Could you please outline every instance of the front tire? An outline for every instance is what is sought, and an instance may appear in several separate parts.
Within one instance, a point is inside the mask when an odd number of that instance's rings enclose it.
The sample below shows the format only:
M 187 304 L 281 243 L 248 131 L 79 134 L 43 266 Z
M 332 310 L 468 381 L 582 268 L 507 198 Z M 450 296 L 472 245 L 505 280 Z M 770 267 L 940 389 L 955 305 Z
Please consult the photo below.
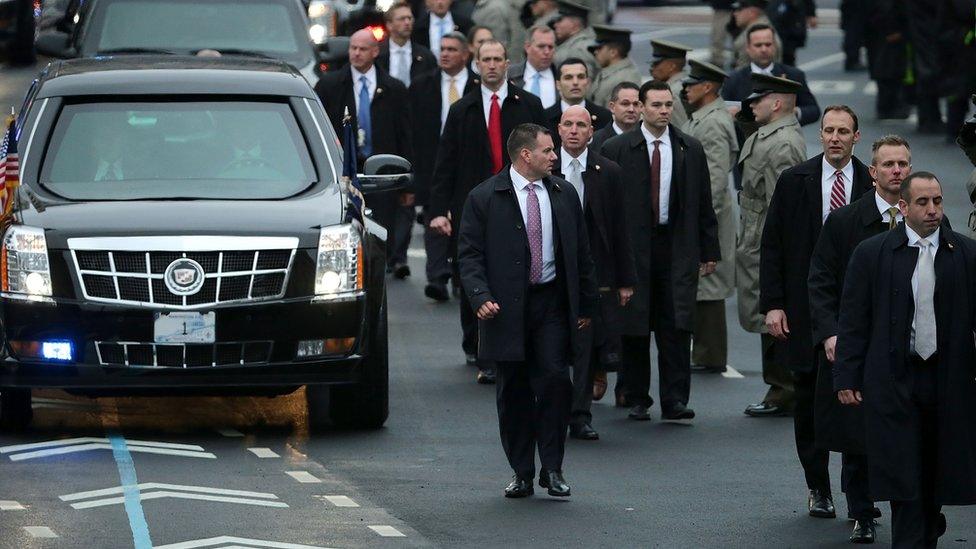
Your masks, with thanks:
M 26 429 L 30 424 L 33 418 L 31 389 L 5 389 L 0 394 L 0 429 L 7 431 L 18 431 Z

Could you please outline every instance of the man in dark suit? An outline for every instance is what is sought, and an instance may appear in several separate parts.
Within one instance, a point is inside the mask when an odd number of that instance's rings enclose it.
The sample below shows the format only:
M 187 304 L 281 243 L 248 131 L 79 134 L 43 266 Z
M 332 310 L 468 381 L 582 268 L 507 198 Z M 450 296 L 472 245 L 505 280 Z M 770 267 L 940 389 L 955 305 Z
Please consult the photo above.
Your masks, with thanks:
M 804 72 L 798 68 L 775 62 L 776 50 L 775 34 L 771 26 L 764 24 L 751 26 L 746 41 L 746 50 L 750 60 L 749 64 L 732 72 L 722 88 L 722 96 L 724 100 L 741 102 L 746 100 L 752 92 L 751 74 L 757 72 L 787 78 L 801 84 L 803 89 L 797 93 L 795 112 L 801 125 L 806 125 L 818 121 L 820 114 L 820 108 L 807 84 Z
M 619 164 L 624 174 L 624 210 L 636 261 L 637 283 L 633 297 L 624 312 L 622 347 L 624 381 L 632 409 L 628 417 L 635 420 L 650 420 L 648 409 L 654 402 L 649 394 L 650 376 L 650 332 L 654 332 L 659 354 L 660 392 L 663 419 L 691 419 L 696 414 L 687 406 L 690 395 L 690 348 L 699 275 L 712 274 L 721 255 L 717 234 L 717 221 L 711 203 L 711 189 L 706 157 L 701 143 L 669 124 L 675 99 L 666 83 L 650 81 L 642 84 L 639 95 L 643 105 L 643 122 L 638 128 L 609 140 L 603 145 L 602 154 Z
M 374 65 L 380 47 L 369 30 L 363 29 L 351 35 L 349 45 L 349 67 L 324 74 L 314 87 L 334 128 L 341 131 L 345 111 L 350 114 L 359 145 L 357 164 L 361 168 L 366 158 L 375 154 L 394 154 L 412 160 L 411 120 L 407 89 L 402 83 Z M 383 193 L 371 196 L 367 206 L 373 210 L 373 218 L 388 230 L 388 246 L 392 252 L 397 241 L 396 221 L 397 209 L 412 208 L 414 197 L 411 192 Z M 388 267 L 391 271 L 406 263 L 406 257 L 397 258 L 393 253 L 388 253 Z
M 841 404 L 864 407 L 870 492 L 877 501 L 891 501 L 892 546 L 896 548 L 935 547 L 947 527 L 941 505 L 976 505 L 976 462 L 973 458 L 976 425 L 974 321 L 976 314 L 976 243 L 943 224 L 942 188 L 934 174 L 916 171 L 901 182 L 899 207 L 905 219 L 897 228 L 864 241 L 855 249 L 844 279 L 834 371 L 834 386 Z
M 872 543 L 875 537 L 875 520 L 879 515 L 869 495 L 868 466 L 864 445 L 865 429 L 862 409 L 842 406 L 834 394 L 832 370 L 836 351 L 840 302 L 846 270 L 854 249 L 859 243 L 876 235 L 896 228 L 903 217 L 897 207 L 901 182 L 911 171 L 911 159 L 908 144 L 902 137 L 890 135 L 877 140 L 872 147 L 872 160 L 869 170 L 875 182 L 875 192 L 867 192 L 850 205 L 837 209 L 827 217 L 812 256 L 808 281 L 811 325 L 813 340 L 817 346 L 818 364 L 815 410 L 815 441 L 819 448 L 842 453 L 842 487 L 847 499 L 849 517 L 856 520 L 850 540 L 857 543 Z
M 478 63 L 482 86 L 463 97 L 452 106 L 446 119 L 439 146 L 432 180 L 429 213 L 431 228 L 446 236 L 458 235 L 464 203 L 471 189 L 504 168 L 503 145 L 515 127 L 523 123 L 543 123 L 542 106 L 538 98 L 522 89 L 508 83 L 506 78 L 508 63 L 505 47 L 494 39 L 483 43 L 479 51 Z M 478 347 L 478 330 L 476 318 L 467 300 L 466 293 L 462 292 L 460 308 L 463 334 L 462 347 L 470 364 L 474 363 Z M 480 360 L 478 379 L 480 383 L 494 383 L 494 370 L 490 365 Z M 451 246 L 456 249 L 456 239 Z
M 452 7 L 452 0 L 425 0 L 427 12 L 417 18 L 413 31 L 413 41 L 431 50 L 435 57 L 439 56 L 440 38 L 449 32 L 456 31 L 466 34 L 473 24 L 470 19 Z
M 619 166 L 588 147 L 593 132 L 591 115 L 581 104 L 568 107 L 563 113 L 558 128 L 562 143 L 553 173 L 573 185 L 581 199 L 583 214 L 586 223 L 590 250 L 593 257 L 600 296 L 600 305 L 593 317 L 591 327 L 580 332 L 582 343 L 573 362 L 573 400 L 570 428 L 570 437 L 586 440 L 597 440 L 600 436 L 592 427 L 591 405 L 593 396 L 593 372 L 620 363 L 620 307 L 626 306 L 633 293 L 636 277 L 627 227 L 623 213 L 622 174 Z
M 547 129 L 536 124 L 522 124 L 514 129 L 506 144 L 511 166 L 477 186 L 466 199 L 461 225 L 458 256 L 464 291 L 478 319 L 482 336 L 478 357 L 498 363 L 497 404 L 502 445 L 515 475 L 505 491 L 506 497 L 523 497 L 533 494 L 536 446 L 542 465 L 539 482 L 553 496 L 570 496 L 570 489 L 561 472 L 572 392 L 568 368 L 580 331 L 588 327 L 598 301 L 585 224 L 579 198 L 572 185 L 549 175 L 556 156 Z
M 794 426 L 797 451 L 804 472 L 809 493 L 808 512 L 812 517 L 835 518 L 828 468 L 829 452 L 815 444 L 814 403 L 817 370 L 815 348 L 811 337 L 809 299 L 807 284 L 811 257 L 824 221 L 829 213 L 851 202 L 872 188 L 872 179 L 866 166 L 853 156 L 853 150 L 860 137 L 857 115 L 847 106 L 833 105 L 826 108 L 821 123 L 822 154 L 784 171 L 778 178 L 771 198 L 763 231 L 760 250 L 760 312 L 765 314 L 765 324 L 769 334 L 777 340 L 777 355 L 783 357 L 792 374 L 795 394 Z
M 553 63 L 553 59 L 555 48 L 555 35 L 552 29 L 544 25 L 537 25 L 528 29 L 524 46 L 526 61 L 511 65 L 508 71 L 508 77 L 515 85 L 523 88 L 540 98 L 545 109 L 557 104 L 559 99 L 558 86 L 558 75 L 556 67 Z
M 640 122 L 642 106 L 639 100 L 639 84 L 625 81 L 616 85 L 611 92 L 608 104 L 608 109 L 613 117 L 611 123 L 594 132 L 591 147 L 595 150 L 600 150 L 605 142 L 611 138 L 629 131 L 637 127 Z
M 480 79 L 472 72 L 466 68 L 468 56 L 468 44 L 465 35 L 453 31 L 441 39 L 440 70 L 415 79 L 410 87 L 411 110 L 413 114 L 415 155 L 414 170 L 414 185 L 417 203 L 423 207 L 423 217 L 425 224 L 430 222 L 429 200 L 431 181 L 440 138 L 450 107 L 464 95 L 480 86 Z M 424 295 L 439 302 L 446 302 L 450 297 L 447 288 L 447 281 L 452 278 L 450 237 L 425 227 L 424 241 L 426 254 L 426 268 L 427 282 Z
M 408 3 L 400 1 L 384 13 L 384 17 L 389 35 L 389 41 L 380 45 L 380 54 L 375 63 L 389 74 L 409 87 L 413 79 L 435 70 L 438 64 L 437 59 L 429 49 L 411 40 L 414 22 L 414 17 Z
M 569 58 L 558 67 L 558 74 L 557 87 L 559 91 L 559 101 L 544 111 L 547 127 L 554 136 L 554 143 L 558 150 L 560 146 L 560 139 L 558 129 L 564 110 L 571 106 L 581 105 L 589 112 L 591 119 L 590 123 L 592 129 L 600 129 L 612 123 L 612 116 L 609 110 L 585 99 L 588 92 L 590 81 L 585 63 L 581 59 L 575 58 Z

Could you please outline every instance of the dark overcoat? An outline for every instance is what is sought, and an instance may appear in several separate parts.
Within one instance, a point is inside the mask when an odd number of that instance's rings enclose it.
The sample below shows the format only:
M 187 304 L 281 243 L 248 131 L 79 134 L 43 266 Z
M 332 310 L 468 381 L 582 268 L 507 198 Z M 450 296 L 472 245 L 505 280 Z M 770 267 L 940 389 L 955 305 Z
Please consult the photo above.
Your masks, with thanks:
M 865 434 L 863 408 L 858 406 L 843 406 L 838 400 L 833 388 L 833 363 L 826 359 L 822 344 L 825 339 L 838 335 L 838 319 L 846 269 L 856 246 L 861 242 L 888 230 L 887 224 L 882 224 L 882 217 L 876 203 L 876 192 L 865 192 L 857 201 L 836 210 L 829 215 L 822 229 L 811 259 L 808 286 L 812 338 L 818 354 L 818 369 L 815 402 L 815 438 L 817 446 L 828 450 L 858 454 L 865 454 L 864 440 Z
M 855 249 L 845 279 L 839 319 L 839 335 L 834 375 L 834 390 L 861 390 L 865 416 L 870 492 L 874 501 L 909 500 L 920 498 L 919 416 L 912 398 L 913 376 L 909 359 L 909 345 L 914 306 L 911 279 L 917 262 L 918 248 L 909 247 L 903 222 L 896 229 L 866 240 Z M 935 490 L 935 502 L 946 505 L 976 504 L 976 349 L 974 345 L 974 326 L 976 315 L 976 243 L 943 225 L 935 265 L 936 280 L 935 295 L 938 359 L 938 466 Z
M 700 263 L 721 260 L 721 255 L 717 232 L 717 221 L 711 201 L 711 189 L 707 163 L 701 142 L 670 125 L 669 129 L 672 148 L 672 171 L 669 210 L 672 239 L 672 262 L 671 269 L 676 329 L 693 331 Z M 647 144 L 640 126 L 632 130 L 606 141 L 602 147 L 601 154 L 619 165 L 626 176 L 623 180 L 624 212 L 634 253 L 637 281 L 634 294 L 628 306 L 624 309 L 622 331 L 624 335 L 646 336 L 650 331 L 650 301 L 651 249 L 650 232 L 653 225 L 650 186 L 650 165 Z
M 796 94 L 796 105 L 800 111 L 799 121 L 802 126 L 819 121 L 821 114 L 819 106 L 807 83 L 805 73 L 800 69 L 774 61 L 771 71 L 774 75 L 794 80 L 802 85 L 801 91 Z M 747 65 L 732 72 L 722 86 L 721 95 L 727 101 L 744 101 L 752 92 L 751 65 Z
M 763 231 L 760 252 L 760 310 L 763 314 L 775 309 L 785 310 L 790 333 L 786 342 L 776 342 L 784 351 L 788 367 L 799 372 L 812 372 L 816 367 L 816 355 L 815 344 L 820 341 L 811 339 L 809 300 L 807 285 L 811 257 L 823 224 L 822 211 L 822 185 L 823 153 L 784 171 L 779 175 L 770 203 Z M 872 179 L 867 167 L 855 157 L 852 161 L 854 174 L 851 195 L 852 202 L 872 188 Z
M 423 10 L 415 11 L 416 20 L 411 37 L 412 41 L 425 47 L 431 50 L 430 37 L 430 24 L 431 16 L 429 11 Z M 454 25 L 452 29 L 447 29 L 447 32 L 456 31 L 466 35 L 469 31 L 473 24 L 470 17 L 461 12 L 456 3 L 450 11 Z
M 490 300 L 499 304 L 500 311 L 494 319 L 479 321 L 479 359 L 500 361 L 521 361 L 525 359 L 526 310 L 525 306 L 529 283 L 530 252 L 522 215 L 507 165 L 501 172 L 482 183 L 472 190 L 465 204 L 458 244 L 458 259 L 462 286 L 474 311 Z M 578 342 L 577 317 L 592 318 L 597 306 L 597 289 L 586 229 L 577 193 L 572 185 L 556 177 L 547 177 L 543 179 L 552 207 L 553 237 L 556 248 L 557 278 L 566 295 L 570 348 L 567 356 L 574 357 Z

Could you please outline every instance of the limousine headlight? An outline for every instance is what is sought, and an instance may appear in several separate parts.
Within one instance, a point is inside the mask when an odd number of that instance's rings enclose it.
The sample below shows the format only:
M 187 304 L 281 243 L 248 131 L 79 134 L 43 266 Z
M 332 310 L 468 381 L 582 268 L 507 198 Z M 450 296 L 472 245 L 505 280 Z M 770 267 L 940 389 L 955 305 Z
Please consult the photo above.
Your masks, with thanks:
M 331 299 L 354 294 L 363 289 L 363 254 L 362 239 L 358 230 L 352 224 L 341 224 L 320 229 L 315 282 L 315 294 L 321 299 Z
M 45 235 L 42 229 L 31 227 L 13 225 L 4 233 L 0 258 L 0 284 L 3 292 L 24 294 L 28 296 L 47 297 L 52 295 L 52 287 Z

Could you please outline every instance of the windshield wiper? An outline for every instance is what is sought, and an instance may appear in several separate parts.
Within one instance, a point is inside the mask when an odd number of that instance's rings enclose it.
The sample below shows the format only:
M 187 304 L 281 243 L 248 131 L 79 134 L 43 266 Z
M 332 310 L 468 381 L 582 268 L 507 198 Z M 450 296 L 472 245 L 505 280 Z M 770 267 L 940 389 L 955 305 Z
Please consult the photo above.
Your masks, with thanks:
M 247 49 L 227 48 L 208 48 L 218 52 L 223 55 L 235 55 L 269 59 L 277 59 L 276 57 L 263 53 Z M 193 51 L 194 55 L 198 53 Z
M 96 51 L 96 55 L 127 54 L 162 54 L 175 55 L 175 52 L 169 50 L 158 48 L 127 47 L 125 48 L 114 48 Z

